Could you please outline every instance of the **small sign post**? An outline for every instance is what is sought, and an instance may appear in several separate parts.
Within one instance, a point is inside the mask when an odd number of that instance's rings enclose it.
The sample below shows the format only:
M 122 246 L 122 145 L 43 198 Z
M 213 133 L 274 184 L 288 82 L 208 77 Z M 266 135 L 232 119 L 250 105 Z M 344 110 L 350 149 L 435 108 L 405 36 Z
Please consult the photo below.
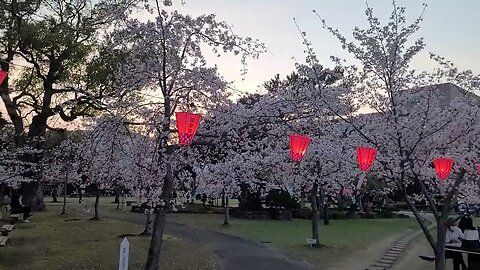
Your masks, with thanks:
M 129 261 L 129 242 L 126 237 L 125 237 L 121 243 L 120 247 L 119 266 L 119 270 L 128 270 Z
M 313 245 L 317 244 L 316 239 L 311 239 L 307 238 L 306 241 L 307 245 L 311 245 L 309 246 L 313 247 Z

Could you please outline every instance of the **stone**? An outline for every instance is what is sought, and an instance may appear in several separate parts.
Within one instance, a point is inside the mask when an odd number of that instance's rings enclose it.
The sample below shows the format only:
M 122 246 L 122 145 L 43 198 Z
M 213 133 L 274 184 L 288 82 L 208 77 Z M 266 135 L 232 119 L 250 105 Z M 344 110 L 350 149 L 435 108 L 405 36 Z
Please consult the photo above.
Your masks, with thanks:
M 390 268 L 391 266 L 391 264 L 384 263 L 378 262 L 376 264 L 375 262 L 373 266 L 381 267 L 386 268 Z
M 383 258 L 378 261 L 381 263 L 383 263 L 390 264 L 390 265 L 394 263 L 395 260 L 392 260 Z
M 366 269 L 367 270 L 384 270 L 387 268 L 383 267 L 376 266 L 372 266 Z
M 382 259 L 386 259 L 395 260 L 397 259 L 399 254 L 395 255 L 392 255 L 388 254 L 384 256 L 383 255 Z

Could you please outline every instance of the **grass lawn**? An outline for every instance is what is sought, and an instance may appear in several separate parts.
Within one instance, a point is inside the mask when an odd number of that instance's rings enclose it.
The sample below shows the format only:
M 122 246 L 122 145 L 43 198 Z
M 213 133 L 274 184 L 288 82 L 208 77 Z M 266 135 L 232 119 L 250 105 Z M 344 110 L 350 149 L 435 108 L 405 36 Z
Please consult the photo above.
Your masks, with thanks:
M 356 261 L 360 264 L 368 264 L 374 261 L 390 243 L 396 237 L 408 229 L 419 229 L 415 219 L 376 219 L 332 220 L 329 226 L 320 225 L 320 233 L 321 243 L 328 247 L 319 249 L 306 246 L 306 239 L 311 237 L 311 221 L 296 219 L 289 221 L 251 220 L 231 219 L 231 226 L 222 226 L 224 216 L 218 215 L 192 214 L 170 214 L 169 221 L 193 225 L 232 234 L 244 237 L 252 240 L 269 242 L 272 246 L 280 249 L 291 255 L 301 258 L 320 269 L 326 269 L 330 267 L 338 266 L 341 261 L 351 256 L 357 255 Z M 358 264 L 351 269 L 362 269 Z M 374 246 L 374 250 L 367 251 Z
M 136 233 L 142 231 L 142 226 L 124 222 L 110 220 L 90 221 L 85 218 L 72 215 L 64 216 L 59 216 L 60 208 L 56 206 L 49 206 L 47 211 L 39 213 L 34 213 L 31 223 L 18 223 L 10 234 L 10 238 L 6 246 L 0 249 L 0 269 L 8 270 L 13 269 L 32 270 L 36 269 L 49 270 L 59 270 L 70 269 L 74 270 L 93 269 L 118 269 L 118 262 L 119 246 L 122 239 L 119 235 L 127 233 Z M 189 269 L 214 269 L 213 256 L 202 249 L 184 241 L 170 236 L 165 236 L 161 264 L 160 268 L 168 270 L 180 269 L 184 270 Z M 150 238 L 146 237 L 133 236 L 128 238 L 130 242 L 130 269 L 142 269 L 147 255 Z

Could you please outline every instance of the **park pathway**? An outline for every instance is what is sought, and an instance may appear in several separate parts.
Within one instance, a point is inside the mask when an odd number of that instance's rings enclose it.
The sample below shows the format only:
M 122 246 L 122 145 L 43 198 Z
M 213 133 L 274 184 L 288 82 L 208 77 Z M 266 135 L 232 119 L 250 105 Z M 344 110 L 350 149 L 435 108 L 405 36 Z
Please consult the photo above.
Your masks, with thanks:
M 243 270 L 247 269 L 262 270 L 312 270 L 313 268 L 305 263 L 294 258 L 280 251 L 265 245 L 238 237 L 222 233 L 181 224 L 175 223 L 167 222 L 166 229 L 167 233 L 177 237 L 197 243 L 209 249 L 219 259 L 218 264 L 218 269 L 223 270 Z M 138 224 L 144 224 L 145 220 L 145 216 L 141 214 L 119 211 L 112 211 L 105 207 L 101 207 L 100 214 L 102 217 L 130 222 Z M 81 205 L 77 204 L 68 204 L 68 208 L 73 211 L 85 213 Z
M 409 230 L 400 237 L 395 241 L 382 257 L 376 261 L 369 267 L 364 270 L 387 270 L 392 268 L 399 258 L 402 253 L 408 246 L 412 240 L 424 232 L 421 230 Z M 424 218 L 430 219 L 430 224 L 428 229 L 434 228 L 435 224 L 432 219 L 424 215 Z M 415 218 L 412 213 L 408 212 L 403 212 L 403 214 L 408 214 L 411 218 Z

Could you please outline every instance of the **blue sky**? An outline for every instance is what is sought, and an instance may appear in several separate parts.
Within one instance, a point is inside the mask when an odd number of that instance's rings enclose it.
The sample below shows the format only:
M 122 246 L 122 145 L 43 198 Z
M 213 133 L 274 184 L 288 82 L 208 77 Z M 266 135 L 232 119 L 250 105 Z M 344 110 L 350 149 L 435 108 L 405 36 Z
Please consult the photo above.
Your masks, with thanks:
M 261 56 L 260 60 L 250 60 L 249 71 L 242 82 L 239 59 L 231 57 L 220 58 L 212 57 L 210 63 L 218 65 L 222 74 L 229 80 L 235 81 L 234 86 L 243 92 L 253 91 L 266 80 L 277 74 L 286 75 L 294 70 L 294 58 L 303 63 L 304 58 L 302 41 L 292 19 L 294 16 L 302 29 L 308 34 L 321 61 L 327 66 L 331 66 L 328 56 L 333 55 L 350 60 L 350 56 L 342 50 L 338 42 L 327 31 L 322 28 L 319 20 L 312 12 L 313 8 L 332 26 L 339 29 L 345 36 L 350 37 L 354 26 L 366 26 L 364 11 L 366 6 L 365 0 L 185 0 L 185 5 L 181 5 L 179 0 L 173 0 L 174 4 L 167 9 L 177 9 L 181 12 L 196 15 L 211 13 L 217 14 L 217 20 L 223 20 L 232 25 L 236 35 L 256 37 L 266 44 L 270 52 Z M 471 69 L 476 72 L 480 72 L 479 52 L 480 0 L 426 0 L 428 5 L 421 28 L 417 37 L 424 36 L 427 47 L 425 51 L 415 59 L 414 68 L 421 69 L 430 69 L 433 63 L 427 58 L 430 50 L 455 62 L 460 68 Z M 392 9 L 391 0 L 368 0 L 369 5 L 374 8 L 375 14 L 382 19 L 388 18 Z M 407 7 L 407 18 L 412 20 L 420 14 L 423 9 L 421 0 L 398 0 L 396 4 Z

